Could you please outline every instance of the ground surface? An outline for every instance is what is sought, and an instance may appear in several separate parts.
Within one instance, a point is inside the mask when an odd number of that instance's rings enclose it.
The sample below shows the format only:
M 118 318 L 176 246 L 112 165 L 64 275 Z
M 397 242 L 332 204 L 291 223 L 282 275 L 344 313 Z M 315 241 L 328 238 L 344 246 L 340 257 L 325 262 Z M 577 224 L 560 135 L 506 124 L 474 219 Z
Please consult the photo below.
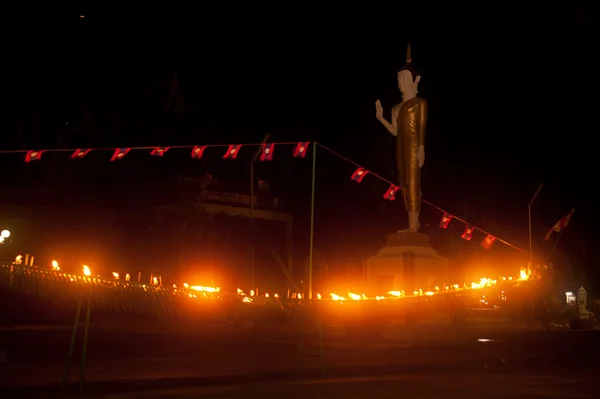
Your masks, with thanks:
M 445 326 L 406 326 L 387 334 L 387 339 L 350 339 L 338 336 L 327 336 L 323 345 L 322 358 L 318 339 L 314 334 L 302 336 L 285 331 L 223 328 L 196 330 L 182 329 L 177 333 L 128 333 L 94 330 L 90 334 L 86 372 L 85 397 L 158 397 L 265 398 L 311 396 L 318 398 L 377 398 L 396 397 L 400 393 L 413 397 L 514 397 L 600 397 L 600 390 L 596 396 L 572 396 L 593 392 L 600 365 L 597 352 L 600 347 L 600 335 L 595 331 L 568 331 L 552 332 L 463 328 L 458 329 Z M 60 396 L 76 389 L 80 371 L 82 338 L 78 339 L 67 391 L 58 390 L 64 372 L 71 331 L 67 330 L 12 330 L 0 331 L 0 350 L 7 351 L 7 363 L 0 363 L 0 386 L 11 391 L 1 397 L 27 397 L 44 392 Z
M 350 399 L 394 399 L 399 397 L 424 399 L 437 398 L 459 398 L 463 399 L 498 398 L 585 398 L 598 397 L 595 375 L 543 375 L 539 373 L 500 373 L 492 374 L 483 372 L 466 374 L 401 374 L 372 377 L 360 377 L 313 379 L 291 382 L 234 386 L 225 386 L 202 388 L 174 389 L 142 393 L 133 393 L 122 395 L 98 395 L 97 398 L 205 398 L 223 399 L 246 398 L 277 399 L 281 398 L 292 399 L 308 398 L 329 399 L 345 398 Z

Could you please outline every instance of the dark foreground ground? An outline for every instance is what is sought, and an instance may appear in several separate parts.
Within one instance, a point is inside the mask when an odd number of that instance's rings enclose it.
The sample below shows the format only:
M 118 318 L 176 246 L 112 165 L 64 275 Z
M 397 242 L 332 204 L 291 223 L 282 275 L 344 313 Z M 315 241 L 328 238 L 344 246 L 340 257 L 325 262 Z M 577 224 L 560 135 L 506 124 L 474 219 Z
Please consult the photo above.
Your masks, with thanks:
M 459 329 L 446 326 L 405 326 L 382 339 L 357 340 L 338 336 L 326 336 L 322 353 L 316 335 L 300 335 L 285 331 L 219 328 L 173 333 L 123 333 L 95 330 L 90 334 L 84 397 L 137 398 L 145 397 L 278 398 L 314 397 L 319 398 L 390 398 L 399 396 L 424 398 L 479 397 L 561 398 L 600 397 L 600 390 L 596 381 L 600 367 L 600 336 L 597 331 L 561 331 L 551 332 L 477 328 Z M 79 339 L 68 386 L 63 392 L 60 388 L 70 336 L 69 330 L 9 330 L 0 331 L 0 350 L 7 351 L 7 362 L 0 364 L 0 397 L 66 397 L 76 394 L 80 370 L 81 344 Z
M 480 372 L 467 374 L 437 373 L 418 374 L 414 373 L 392 374 L 377 376 L 309 379 L 287 382 L 234 386 L 223 386 L 156 391 L 149 395 L 132 394 L 118 397 L 139 398 L 209 398 L 220 399 L 249 398 L 274 399 L 284 398 L 288 399 L 313 398 L 323 399 L 346 398 L 350 399 L 391 398 L 403 397 L 424 399 L 435 398 L 516 398 L 589 398 L 598 396 L 595 376 L 566 375 L 557 373 L 551 376 L 533 373 L 520 374 L 516 373 L 499 373 L 493 374 Z M 115 396 L 98 394 L 97 398 L 115 398 Z
M 586 374 L 561 371 L 500 371 L 490 372 L 473 370 L 460 372 L 389 372 L 376 375 L 291 379 L 271 376 L 268 381 L 261 381 L 259 376 L 253 376 L 254 381 L 242 380 L 233 378 L 205 381 L 196 381 L 192 384 L 164 387 L 155 387 L 142 390 L 129 387 L 118 388 L 114 386 L 90 387 L 82 393 L 55 390 L 42 392 L 41 390 L 19 391 L 5 391 L 2 397 L 19 398 L 66 398 L 77 397 L 114 399 L 121 398 L 181 398 L 242 399 L 298 399 L 302 398 L 329 399 L 345 398 L 350 399 L 382 399 L 403 397 L 424 399 L 443 398 L 459 398 L 463 399 L 498 398 L 598 398 L 600 393 L 597 383 L 597 374 L 591 373 Z

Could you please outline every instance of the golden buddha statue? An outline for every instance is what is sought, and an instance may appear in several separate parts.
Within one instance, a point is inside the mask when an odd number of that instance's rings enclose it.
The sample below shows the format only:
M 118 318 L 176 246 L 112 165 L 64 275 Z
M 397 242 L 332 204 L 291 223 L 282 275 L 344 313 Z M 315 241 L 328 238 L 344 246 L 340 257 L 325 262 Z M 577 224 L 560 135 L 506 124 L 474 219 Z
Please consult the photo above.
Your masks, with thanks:
M 421 77 L 412 64 L 410 43 L 407 48 L 406 64 L 397 72 L 398 86 L 402 95 L 402 102 L 393 107 L 391 123 L 383 117 L 383 110 L 380 100 L 376 101 L 376 117 L 396 139 L 396 157 L 399 185 L 402 190 L 406 209 L 408 213 L 409 227 L 403 231 L 416 233 L 419 227 L 419 217 L 421 198 L 420 177 L 425 158 L 424 144 L 426 128 L 428 105 L 426 100 L 417 96 L 419 82 Z

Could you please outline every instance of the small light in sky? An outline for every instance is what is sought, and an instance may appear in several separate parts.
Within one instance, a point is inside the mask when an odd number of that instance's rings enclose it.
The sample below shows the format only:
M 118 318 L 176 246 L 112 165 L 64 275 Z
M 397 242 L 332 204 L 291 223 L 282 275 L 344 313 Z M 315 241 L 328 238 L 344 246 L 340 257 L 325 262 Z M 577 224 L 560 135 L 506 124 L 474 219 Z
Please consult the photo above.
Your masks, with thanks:
M 80 15 L 79 18 L 81 19 L 85 19 L 85 16 L 84 15 Z

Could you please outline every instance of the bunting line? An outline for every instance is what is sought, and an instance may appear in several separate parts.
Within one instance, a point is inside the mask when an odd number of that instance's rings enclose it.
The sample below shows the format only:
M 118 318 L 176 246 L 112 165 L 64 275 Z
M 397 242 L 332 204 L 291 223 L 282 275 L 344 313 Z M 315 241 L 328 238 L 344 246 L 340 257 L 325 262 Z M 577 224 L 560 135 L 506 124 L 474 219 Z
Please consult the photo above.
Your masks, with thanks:
M 85 149 L 79 148 L 64 148 L 54 149 L 32 150 L 0 150 L 0 154 L 20 154 L 34 153 L 38 154 L 52 152 L 69 152 L 74 154 L 83 151 L 109 151 L 114 152 L 118 147 L 99 147 L 97 148 L 89 148 Z M 206 148 L 227 147 L 227 148 L 233 144 L 212 144 L 203 146 L 195 145 L 178 145 L 165 147 L 163 146 L 137 146 L 125 147 L 130 150 L 147 150 L 151 151 L 156 150 L 163 153 L 168 149 L 183 149 Z M 303 144 L 307 147 L 310 142 L 305 142 L 292 141 L 288 142 L 269 142 L 270 145 L 294 145 Z M 263 146 L 264 143 L 241 143 L 240 147 L 257 146 Z M 151 154 L 153 155 L 159 155 L 158 154 Z
M 442 219 L 440 223 L 440 227 L 445 229 L 453 219 L 465 224 L 465 229 L 461 237 L 466 240 L 470 241 L 475 230 L 476 230 L 486 235 L 482 242 L 482 246 L 486 249 L 490 249 L 493 243 L 497 241 L 506 245 L 520 252 L 525 252 L 524 250 L 513 244 L 469 223 L 464 219 L 459 217 L 452 213 L 446 211 L 440 207 L 418 196 L 419 200 L 423 203 L 443 213 Z M 335 151 L 319 143 L 315 144 L 339 158 L 353 165 L 357 168 L 350 178 L 355 181 L 360 182 L 368 174 L 388 184 L 390 188 L 384 193 L 384 198 L 390 200 L 394 200 L 398 190 L 406 191 L 405 189 L 396 185 L 389 180 L 357 163 Z
M 265 143 L 236 144 L 216 144 L 200 146 L 196 145 L 184 145 L 164 147 L 152 146 L 117 148 L 104 147 L 100 148 L 79 148 L 75 149 L 71 148 L 34 150 L 0 150 L 0 154 L 14 154 L 25 153 L 24 162 L 28 163 L 42 160 L 43 153 L 50 152 L 70 152 L 72 160 L 84 158 L 89 153 L 93 151 L 113 151 L 113 155 L 110 159 L 111 162 L 122 159 L 132 150 L 144 150 L 149 151 L 149 155 L 162 157 L 165 153 L 171 149 L 192 149 L 191 153 L 191 157 L 195 159 L 201 159 L 206 149 L 212 147 L 228 147 L 222 159 L 236 159 L 241 148 L 248 146 L 250 147 L 261 146 L 261 152 L 260 161 L 271 161 L 273 158 L 273 153 L 276 145 L 295 145 L 294 149 L 292 153 L 295 158 L 304 158 L 310 142 L 287 142 Z

